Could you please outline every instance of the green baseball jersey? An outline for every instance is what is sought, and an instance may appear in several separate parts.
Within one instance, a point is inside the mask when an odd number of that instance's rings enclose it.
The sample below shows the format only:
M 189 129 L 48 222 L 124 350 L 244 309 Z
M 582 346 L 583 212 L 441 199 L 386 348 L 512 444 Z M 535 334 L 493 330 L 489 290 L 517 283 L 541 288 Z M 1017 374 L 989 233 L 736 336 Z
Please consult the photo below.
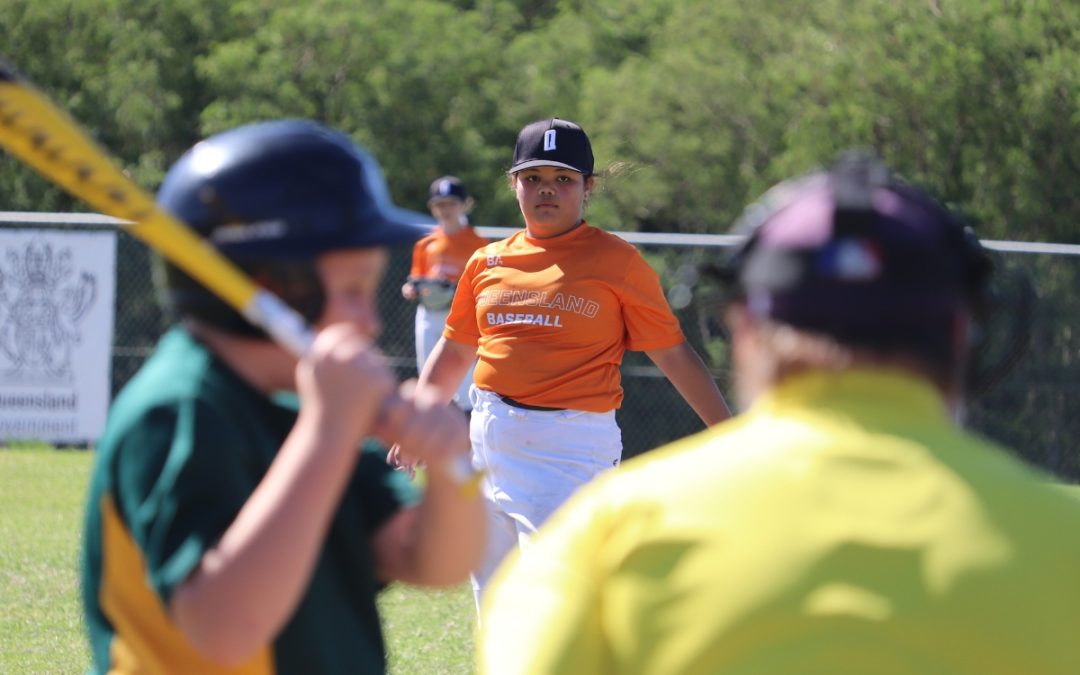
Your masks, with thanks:
M 1080 617 L 1080 501 L 1000 449 L 954 427 L 937 392 L 923 382 L 900 374 L 859 371 L 843 374 L 809 374 L 789 379 L 732 421 L 633 460 L 582 489 L 545 525 L 527 550 L 512 556 L 500 569 L 484 600 L 480 641 L 480 672 L 502 675 L 550 673 L 680 674 L 685 673 L 951 673 L 956 674 L 1075 673 L 1080 665 L 1075 640 Z
M 252 388 L 185 331 L 177 327 L 163 338 L 154 354 L 114 401 L 103 437 L 96 448 L 85 523 L 82 590 L 93 659 L 92 672 L 384 673 L 385 653 L 375 600 L 379 585 L 375 578 L 371 536 L 389 517 L 417 497 L 406 477 L 387 466 L 380 447 L 366 447 L 328 532 L 311 581 L 297 609 L 278 637 L 245 665 L 231 669 L 219 668 L 201 658 L 171 621 L 167 609 L 171 595 L 225 531 L 266 472 L 297 417 L 295 400 L 269 398 Z

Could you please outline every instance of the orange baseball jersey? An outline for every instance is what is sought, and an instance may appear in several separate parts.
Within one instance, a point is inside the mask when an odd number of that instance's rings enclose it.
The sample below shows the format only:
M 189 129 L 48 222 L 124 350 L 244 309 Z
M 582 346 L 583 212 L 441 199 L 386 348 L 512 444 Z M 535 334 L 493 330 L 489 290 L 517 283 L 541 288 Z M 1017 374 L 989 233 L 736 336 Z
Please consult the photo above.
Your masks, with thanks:
M 448 339 L 477 347 L 478 360 L 473 377 L 477 386 L 531 405 L 600 412 L 618 408 L 623 397 L 619 367 L 626 350 L 642 351 L 674 347 L 686 339 L 663 294 L 658 276 L 632 244 L 586 223 L 565 234 L 549 239 L 532 239 L 523 231 L 475 251 L 460 280 L 443 334 Z
M 451 235 L 447 234 L 438 226 L 434 231 L 421 239 L 414 245 L 410 276 L 416 278 L 441 279 L 457 281 L 469 257 L 479 248 L 487 244 L 488 240 L 475 233 L 471 227 L 465 227 Z

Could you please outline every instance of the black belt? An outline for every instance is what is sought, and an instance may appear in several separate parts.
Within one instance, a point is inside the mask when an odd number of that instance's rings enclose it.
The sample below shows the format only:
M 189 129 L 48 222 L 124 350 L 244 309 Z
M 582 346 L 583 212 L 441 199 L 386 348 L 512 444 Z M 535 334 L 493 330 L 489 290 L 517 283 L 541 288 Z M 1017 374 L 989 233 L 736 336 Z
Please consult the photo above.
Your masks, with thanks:
M 510 406 L 522 409 L 538 411 L 561 411 L 566 409 L 562 408 L 547 407 L 528 404 L 517 401 L 507 396 L 502 395 L 498 395 L 503 402 Z

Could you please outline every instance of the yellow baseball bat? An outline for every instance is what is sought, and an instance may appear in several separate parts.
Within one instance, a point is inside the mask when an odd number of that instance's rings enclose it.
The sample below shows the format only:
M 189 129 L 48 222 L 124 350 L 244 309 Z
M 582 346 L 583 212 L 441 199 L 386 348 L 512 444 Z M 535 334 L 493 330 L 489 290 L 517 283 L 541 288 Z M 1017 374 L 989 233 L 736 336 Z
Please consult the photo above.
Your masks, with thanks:
M 152 196 L 122 172 L 110 159 L 107 153 L 84 133 L 76 122 L 51 102 L 46 96 L 0 63 L 0 145 L 48 179 L 102 213 L 130 222 L 122 227 L 197 280 L 296 355 L 302 355 L 311 343 L 312 332 L 300 315 L 275 296 L 257 285 L 240 269 L 174 216 L 158 206 Z
M 94 142 L 71 117 L 58 108 L 41 92 L 0 62 L 0 145 L 51 181 L 102 213 L 130 222 L 121 226 L 219 296 L 254 324 L 261 327 L 280 344 L 298 356 L 303 355 L 312 342 L 313 333 L 302 316 L 270 292 L 258 286 L 239 268 L 173 215 L 158 206 L 154 198 L 121 171 L 104 149 Z M 463 462 L 450 465 L 466 492 L 476 492 L 482 475 Z

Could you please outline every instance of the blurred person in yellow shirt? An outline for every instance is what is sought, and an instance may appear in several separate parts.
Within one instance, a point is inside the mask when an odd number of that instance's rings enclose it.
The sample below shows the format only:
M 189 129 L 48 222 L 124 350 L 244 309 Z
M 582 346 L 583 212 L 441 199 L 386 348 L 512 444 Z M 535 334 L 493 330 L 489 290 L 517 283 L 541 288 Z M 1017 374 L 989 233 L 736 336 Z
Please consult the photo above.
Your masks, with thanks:
M 482 610 L 478 669 L 485 674 L 602 673 L 680 674 L 685 673 L 1075 673 L 1080 665 L 1073 640 L 1080 621 L 1080 503 L 1003 449 L 958 427 L 974 323 L 990 273 L 989 262 L 973 233 L 923 191 L 899 179 L 872 156 L 847 154 L 831 169 L 779 185 L 743 216 L 747 240 L 722 268 L 731 293 L 724 313 L 731 337 L 736 386 L 745 413 L 723 424 L 626 463 L 581 489 L 541 528 L 528 549 L 510 556 L 491 581 Z

